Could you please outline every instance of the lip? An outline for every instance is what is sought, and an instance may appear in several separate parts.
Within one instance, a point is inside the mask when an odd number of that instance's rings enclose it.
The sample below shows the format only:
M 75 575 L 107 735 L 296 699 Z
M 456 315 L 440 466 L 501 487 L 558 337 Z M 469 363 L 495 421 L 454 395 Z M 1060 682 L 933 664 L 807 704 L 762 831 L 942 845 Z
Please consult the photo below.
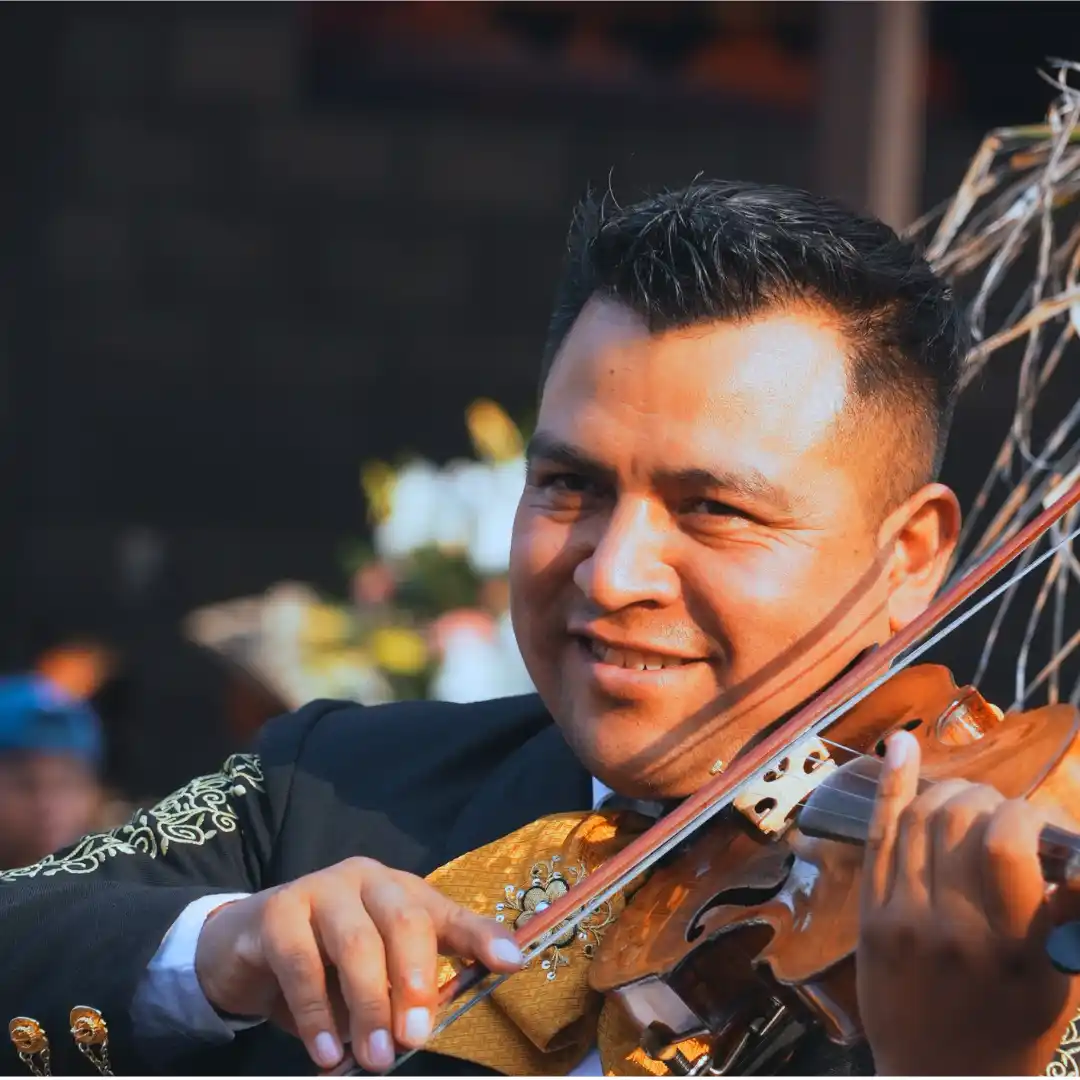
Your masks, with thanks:
M 588 629 L 570 627 L 569 634 L 578 640 L 591 641 L 608 648 L 648 655 L 656 655 L 665 659 L 680 660 L 688 663 L 705 661 L 707 658 L 700 655 L 681 652 L 662 645 L 657 645 L 650 642 L 616 638 Z
M 573 640 L 573 649 L 585 668 L 588 682 L 607 697 L 625 700 L 642 698 L 660 693 L 670 693 L 686 680 L 698 677 L 708 662 L 701 658 L 692 658 L 677 666 L 650 670 L 642 670 L 604 662 L 592 653 L 589 637 L 575 636 Z

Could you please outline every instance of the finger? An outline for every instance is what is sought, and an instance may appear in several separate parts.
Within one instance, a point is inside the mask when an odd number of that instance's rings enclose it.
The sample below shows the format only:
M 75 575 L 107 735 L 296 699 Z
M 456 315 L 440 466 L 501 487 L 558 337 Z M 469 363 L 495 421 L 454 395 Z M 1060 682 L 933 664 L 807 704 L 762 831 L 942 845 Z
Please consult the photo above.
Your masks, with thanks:
M 327 990 L 334 1020 L 334 1031 L 340 1034 L 349 1032 L 349 1009 L 343 998 L 335 971 L 331 968 L 324 971 L 327 982 Z M 293 1017 L 280 991 L 276 989 L 273 1004 L 264 1012 L 268 1019 L 283 1030 L 295 1036 L 299 1034 Z
M 986 916 L 982 873 L 985 857 L 985 838 L 991 817 L 1005 799 L 1000 793 L 986 786 L 968 785 L 932 812 L 930 820 L 930 862 L 931 904 L 955 918 L 966 919 L 976 913 L 980 927 Z
M 342 1051 L 327 990 L 324 961 L 311 925 L 311 909 L 308 900 L 292 890 L 285 889 L 268 897 L 264 908 L 262 937 L 264 953 L 295 1023 L 297 1031 L 313 1061 L 322 1068 L 331 1068 L 341 1060 Z
M 350 1038 L 354 1055 L 365 1068 L 374 1072 L 384 1072 L 394 1063 L 395 1049 L 392 1036 L 393 1020 L 384 943 L 381 933 L 365 908 L 353 894 L 326 899 L 316 908 L 316 923 L 325 953 L 334 966 L 338 985 L 348 1010 Z
M 491 971 L 497 973 L 512 973 L 520 969 L 523 961 L 521 949 L 511 931 L 494 919 L 478 915 L 456 904 L 432 888 L 433 899 L 429 906 L 442 951 L 451 955 L 480 961 Z
M 389 980 L 393 1031 L 398 1044 L 411 1048 L 421 1047 L 430 1036 L 437 997 L 438 940 L 431 916 L 412 890 L 388 877 L 365 887 L 363 893 L 364 904 L 382 939 L 385 950 L 386 972 Z
M 917 793 L 920 751 L 917 740 L 907 731 L 899 731 L 888 739 L 868 832 L 863 881 L 863 908 L 884 906 L 888 901 L 892 888 L 894 851 L 900 815 Z
M 982 880 L 983 901 L 990 924 L 999 935 L 1021 941 L 1046 922 L 1044 932 L 1049 931 L 1049 920 L 1044 918 L 1046 886 L 1038 856 L 1039 835 L 1044 823 L 1043 815 L 1038 809 L 1022 800 L 1009 800 L 1001 803 L 988 824 L 983 843 Z
M 972 787 L 970 783 L 960 780 L 938 782 L 919 795 L 901 812 L 894 851 L 892 897 L 895 902 L 916 907 L 927 907 L 931 902 L 933 888 L 932 823 L 938 812 L 951 800 Z

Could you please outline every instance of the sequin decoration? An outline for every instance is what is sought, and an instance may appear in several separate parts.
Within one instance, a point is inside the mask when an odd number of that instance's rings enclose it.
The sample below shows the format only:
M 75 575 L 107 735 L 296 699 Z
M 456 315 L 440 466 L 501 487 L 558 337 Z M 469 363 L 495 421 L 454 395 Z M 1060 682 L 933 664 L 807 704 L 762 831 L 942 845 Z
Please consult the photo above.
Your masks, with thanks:
M 496 904 L 496 921 L 510 922 L 515 931 L 522 929 L 537 915 L 551 906 L 588 874 L 583 864 L 560 866 L 561 856 L 555 855 L 550 860 L 534 863 L 530 871 L 528 883 L 523 886 L 505 885 L 504 900 Z M 605 930 L 616 919 L 610 900 L 573 928 L 569 927 L 541 954 L 541 968 L 547 971 L 547 980 L 554 980 L 559 967 L 569 964 L 568 950 L 577 945 L 585 959 L 592 958 Z

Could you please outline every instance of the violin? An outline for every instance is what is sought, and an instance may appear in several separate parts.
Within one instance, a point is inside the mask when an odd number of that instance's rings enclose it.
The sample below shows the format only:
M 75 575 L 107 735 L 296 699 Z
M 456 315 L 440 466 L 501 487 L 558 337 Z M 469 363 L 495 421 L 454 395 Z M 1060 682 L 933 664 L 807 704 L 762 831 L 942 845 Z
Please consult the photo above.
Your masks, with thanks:
M 861 702 L 830 729 L 829 745 L 817 738 L 802 741 L 736 799 L 734 807 L 744 813 L 708 828 L 637 890 L 589 968 L 591 988 L 616 998 L 639 1034 L 644 1051 L 684 1075 L 707 1069 L 712 1076 L 759 1070 L 815 1025 L 834 1043 L 852 1047 L 863 1039 L 856 998 L 855 964 L 864 860 L 863 853 L 885 741 L 895 730 L 910 730 L 922 744 L 921 788 L 951 777 L 993 786 L 1007 798 L 1025 798 L 1046 806 L 1075 805 L 1080 797 L 1080 711 L 1060 704 L 1004 717 L 972 687 L 958 688 L 946 667 L 923 665 L 906 669 Z M 1039 840 L 1045 880 L 1057 884 L 1080 878 L 1080 837 L 1048 824 Z M 710 1050 L 691 1062 L 678 1048 L 686 1040 L 705 1041 Z
M 986 702 L 973 686 L 959 687 L 946 667 L 912 661 L 1080 534 L 1075 528 L 946 627 L 929 636 L 942 621 L 1080 504 L 1080 472 L 1047 498 L 1044 511 L 946 590 L 917 620 L 865 656 L 818 696 L 724 768 L 713 780 L 529 921 L 516 935 L 527 963 L 620 892 L 628 903 L 591 960 L 588 982 L 595 991 L 618 1000 L 645 1053 L 676 1074 L 756 1072 L 792 1048 L 804 1032 L 817 1027 L 842 1047 L 862 1041 L 855 978 L 863 852 L 886 741 L 897 730 L 911 731 L 922 745 L 922 788 L 950 777 L 993 786 L 1005 797 L 1029 799 L 1049 810 L 1080 803 L 1080 711 L 1064 703 L 1006 715 Z M 512 974 L 492 979 L 482 965 L 470 964 L 441 988 L 439 1034 Z M 1080 835 L 1050 824 L 1040 834 L 1039 857 L 1047 884 L 1080 882 Z M 678 1045 L 692 1039 L 709 1049 L 689 1061 Z M 356 1063 L 347 1057 L 330 1075 L 355 1075 Z M 390 1072 L 415 1053 L 400 1055 Z

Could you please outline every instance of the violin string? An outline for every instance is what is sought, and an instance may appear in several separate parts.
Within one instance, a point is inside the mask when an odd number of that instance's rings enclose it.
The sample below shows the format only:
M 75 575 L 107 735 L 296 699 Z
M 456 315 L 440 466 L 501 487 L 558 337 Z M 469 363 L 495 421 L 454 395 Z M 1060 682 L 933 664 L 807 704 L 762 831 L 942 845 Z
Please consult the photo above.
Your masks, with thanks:
M 818 736 L 822 742 L 852 754 L 858 760 L 867 759 L 880 760 L 876 754 L 872 754 L 849 747 L 835 741 Z M 865 782 L 876 788 L 878 784 L 878 779 L 852 770 L 846 775 L 850 778 Z M 929 787 L 935 786 L 942 781 L 932 779 L 920 774 L 920 782 Z M 847 792 L 843 789 L 830 786 L 830 791 Z
M 834 818 L 840 820 L 855 822 L 865 826 L 869 824 L 869 819 L 861 815 L 857 815 L 845 814 L 841 812 L 830 809 L 822 809 L 818 812 L 822 818 Z
M 863 752 L 855 749 L 833 740 L 818 734 L 818 739 L 825 744 L 844 751 L 858 757 L 868 756 Z
M 877 799 L 878 778 L 868 776 L 853 769 L 844 775 L 846 780 L 861 782 L 874 788 L 874 795 L 863 795 L 846 788 L 841 788 L 830 784 L 827 777 L 824 782 L 830 795 L 838 795 L 858 800 L 862 802 L 873 802 Z M 877 755 L 864 752 L 819 735 L 818 738 L 824 743 L 853 755 L 856 760 L 868 759 L 879 761 Z M 934 787 L 943 782 L 920 774 L 919 781 L 924 786 L 923 790 Z M 811 791 L 795 804 L 796 808 L 804 808 L 815 792 Z M 820 813 L 826 814 L 830 812 L 821 808 Z

